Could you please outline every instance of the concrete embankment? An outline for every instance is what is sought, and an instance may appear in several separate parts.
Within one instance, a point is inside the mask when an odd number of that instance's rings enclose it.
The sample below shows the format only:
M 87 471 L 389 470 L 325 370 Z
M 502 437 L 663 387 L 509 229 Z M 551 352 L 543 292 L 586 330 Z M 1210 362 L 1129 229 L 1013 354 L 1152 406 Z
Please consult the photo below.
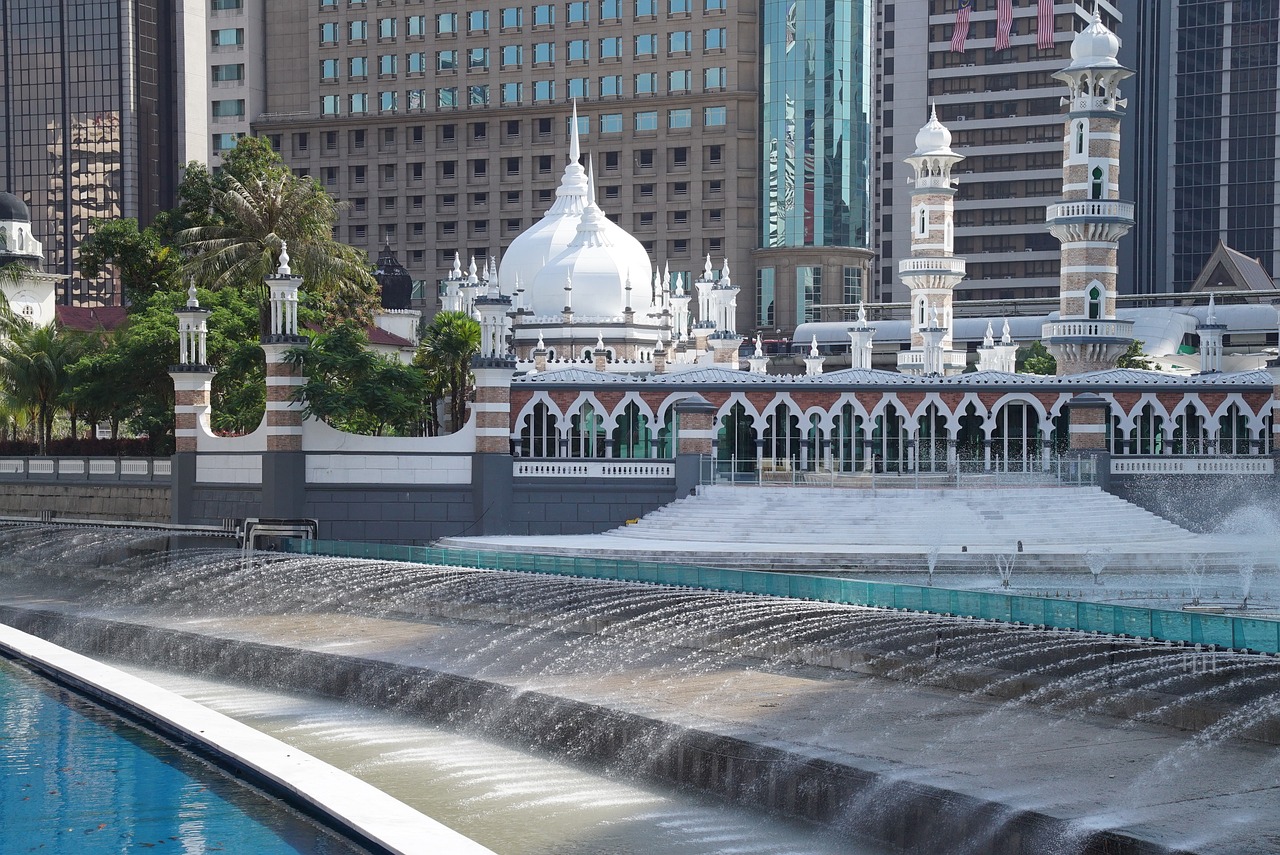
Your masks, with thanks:
M 355 701 L 493 735 L 529 748 L 585 759 L 615 770 L 700 789 L 745 804 L 822 822 L 847 833 L 865 834 L 910 852 L 980 852 L 1004 855 L 1057 852 L 1150 855 L 1185 851 L 1244 852 L 1220 841 L 1190 850 L 1179 842 L 1197 837 L 1216 810 L 1265 806 L 1267 797 L 1240 792 L 1242 773 L 1267 760 L 1249 746 L 1221 746 L 1193 780 L 1169 781 L 1159 798 L 1144 798 L 1129 817 L 1114 816 L 1114 805 L 1140 791 L 1142 779 L 1128 763 L 1182 749 L 1190 740 L 1162 730 L 1055 717 L 922 687 L 887 692 L 874 678 L 802 671 L 771 673 L 728 661 L 720 667 L 696 672 L 586 660 L 553 676 L 526 677 L 528 664 L 558 648 L 529 633 L 508 649 L 521 648 L 517 659 L 487 659 L 477 668 L 473 650 L 486 639 L 465 625 L 332 614 L 181 618 L 98 616 L 57 609 L 0 607 L 4 622 L 88 654 Z M 944 720 L 947 727 L 974 726 L 969 751 L 924 752 Z M 919 721 L 919 731 L 882 740 L 888 722 Z M 1061 756 L 1045 751 L 1042 733 L 1049 728 L 1072 750 Z M 1116 770 L 1103 779 L 1099 767 Z

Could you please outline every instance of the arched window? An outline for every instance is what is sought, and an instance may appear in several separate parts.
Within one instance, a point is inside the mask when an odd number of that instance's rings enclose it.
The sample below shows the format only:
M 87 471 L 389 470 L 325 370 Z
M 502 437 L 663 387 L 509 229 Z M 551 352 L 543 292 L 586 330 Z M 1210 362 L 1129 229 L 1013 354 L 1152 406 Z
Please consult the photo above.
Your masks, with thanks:
M 1095 200 L 1100 200 L 1104 198 L 1104 174 L 1101 167 L 1095 167 L 1092 172 L 1091 193 L 1091 198 Z
M 922 207 L 919 212 L 918 217 L 918 231 L 919 235 L 923 236 L 927 234 L 927 210 Z
M 926 323 L 926 303 L 925 298 L 922 297 L 918 306 L 918 323 L 922 328 Z
M 558 448 L 558 431 L 557 418 L 545 403 L 537 403 L 531 413 L 524 417 L 520 434 L 519 450 L 522 457 L 556 457 Z
M 1100 319 L 1102 316 L 1102 294 L 1100 289 L 1096 285 L 1090 289 L 1088 296 L 1088 316 L 1090 320 Z
M 653 439 L 648 416 L 641 411 L 637 403 L 632 401 L 624 410 L 613 433 L 613 456 L 621 458 L 648 458 L 653 456 Z
M 1085 122 L 1079 120 L 1075 127 L 1075 153 L 1082 156 L 1085 152 Z
M 603 457 L 605 453 L 605 436 L 602 424 L 603 419 L 589 402 L 584 402 L 579 412 L 570 417 L 569 444 L 569 457 Z

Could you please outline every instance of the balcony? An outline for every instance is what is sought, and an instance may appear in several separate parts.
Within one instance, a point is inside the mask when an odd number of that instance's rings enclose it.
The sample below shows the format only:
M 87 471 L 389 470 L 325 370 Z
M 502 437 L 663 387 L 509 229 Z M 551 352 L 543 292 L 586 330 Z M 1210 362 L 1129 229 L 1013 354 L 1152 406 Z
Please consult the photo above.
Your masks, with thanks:
M 1118 221 L 1134 224 L 1134 203 L 1112 200 L 1075 200 L 1047 205 L 1046 214 L 1048 222 L 1094 221 L 1107 220 Z
M 1100 320 L 1076 319 L 1078 320 L 1064 320 L 1043 324 L 1042 338 L 1049 339 L 1132 339 L 1134 322 L 1129 320 L 1110 319 Z
M 966 258 L 953 257 L 913 257 L 900 260 L 899 265 L 899 274 L 905 276 L 910 275 L 933 274 L 945 274 L 963 277 L 966 273 Z

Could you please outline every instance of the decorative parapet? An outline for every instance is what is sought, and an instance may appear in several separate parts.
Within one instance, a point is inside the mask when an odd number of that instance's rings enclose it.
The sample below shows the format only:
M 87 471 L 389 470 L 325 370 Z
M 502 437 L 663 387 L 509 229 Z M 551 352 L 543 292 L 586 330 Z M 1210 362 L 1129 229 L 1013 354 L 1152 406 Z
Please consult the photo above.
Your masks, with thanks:
M 1130 320 L 1108 319 L 1106 320 L 1066 320 L 1047 323 L 1042 326 L 1042 337 L 1046 339 L 1082 338 L 1095 339 L 1105 338 L 1124 339 L 1132 339 L 1134 322 Z
M 899 261 L 899 275 L 906 276 L 924 274 L 943 274 L 961 277 L 966 275 L 967 267 L 965 258 L 953 256 L 936 256 L 934 257 L 918 257 L 906 258 Z
M 669 461 L 612 460 L 552 460 L 515 460 L 512 474 L 517 477 L 552 478 L 648 479 L 673 479 L 675 475 L 675 463 Z
M 1111 475 L 1271 475 L 1275 473 L 1275 459 L 1268 457 L 1233 458 L 1229 457 L 1137 457 L 1117 456 L 1111 458 Z
M 1112 220 L 1125 222 L 1131 225 L 1135 222 L 1134 217 L 1134 204 L 1130 202 L 1110 200 L 1077 200 L 1054 203 L 1047 206 L 1046 217 L 1050 224 L 1057 222 Z

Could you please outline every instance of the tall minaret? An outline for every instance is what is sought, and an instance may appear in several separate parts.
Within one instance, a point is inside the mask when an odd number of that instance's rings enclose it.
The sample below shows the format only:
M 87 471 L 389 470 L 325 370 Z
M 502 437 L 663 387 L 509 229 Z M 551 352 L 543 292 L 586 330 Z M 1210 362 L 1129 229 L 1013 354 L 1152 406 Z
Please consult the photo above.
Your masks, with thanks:
M 1132 341 L 1132 322 L 1115 319 L 1118 242 L 1134 224 L 1132 203 L 1119 201 L 1120 124 L 1127 103 L 1120 95 L 1118 84 L 1134 73 L 1117 62 L 1120 40 L 1104 26 L 1097 11 L 1091 24 L 1076 36 L 1071 47 L 1072 63 L 1053 75 L 1070 89 L 1065 127 L 1062 201 L 1048 207 L 1047 220 L 1051 233 L 1061 242 L 1060 313 L 1058 322 L 1044 324 L 1042 335 L 1057 361 L 1059 375 L 1113 368 Z
M 953 311 L 953 289 L 966 275 L 965 259 L 954 256 L 954 197 L 956 192 L 951 170 L 965 158 L 951 150 L 951 132 L 939 122 L 935 110 L 931 110 L 930 119 L 916 135 L 916 151 L 904 160 L 914 169 L 914 187 L 911 198 L 911 257 L 899 261 L 899 275 L 911 292 L 911 349 L 899 354 L 899 370 L 908 373 L 960 373 L 966 368 L 966 353 L 952 350 Z M 941 365 L 934 359 L 930 368 L 925 368 L 926 330 L 943 330 L 939 345 L 941 349 Z M 930 333 L 930 340 L 938 339 L 936 333 Z

